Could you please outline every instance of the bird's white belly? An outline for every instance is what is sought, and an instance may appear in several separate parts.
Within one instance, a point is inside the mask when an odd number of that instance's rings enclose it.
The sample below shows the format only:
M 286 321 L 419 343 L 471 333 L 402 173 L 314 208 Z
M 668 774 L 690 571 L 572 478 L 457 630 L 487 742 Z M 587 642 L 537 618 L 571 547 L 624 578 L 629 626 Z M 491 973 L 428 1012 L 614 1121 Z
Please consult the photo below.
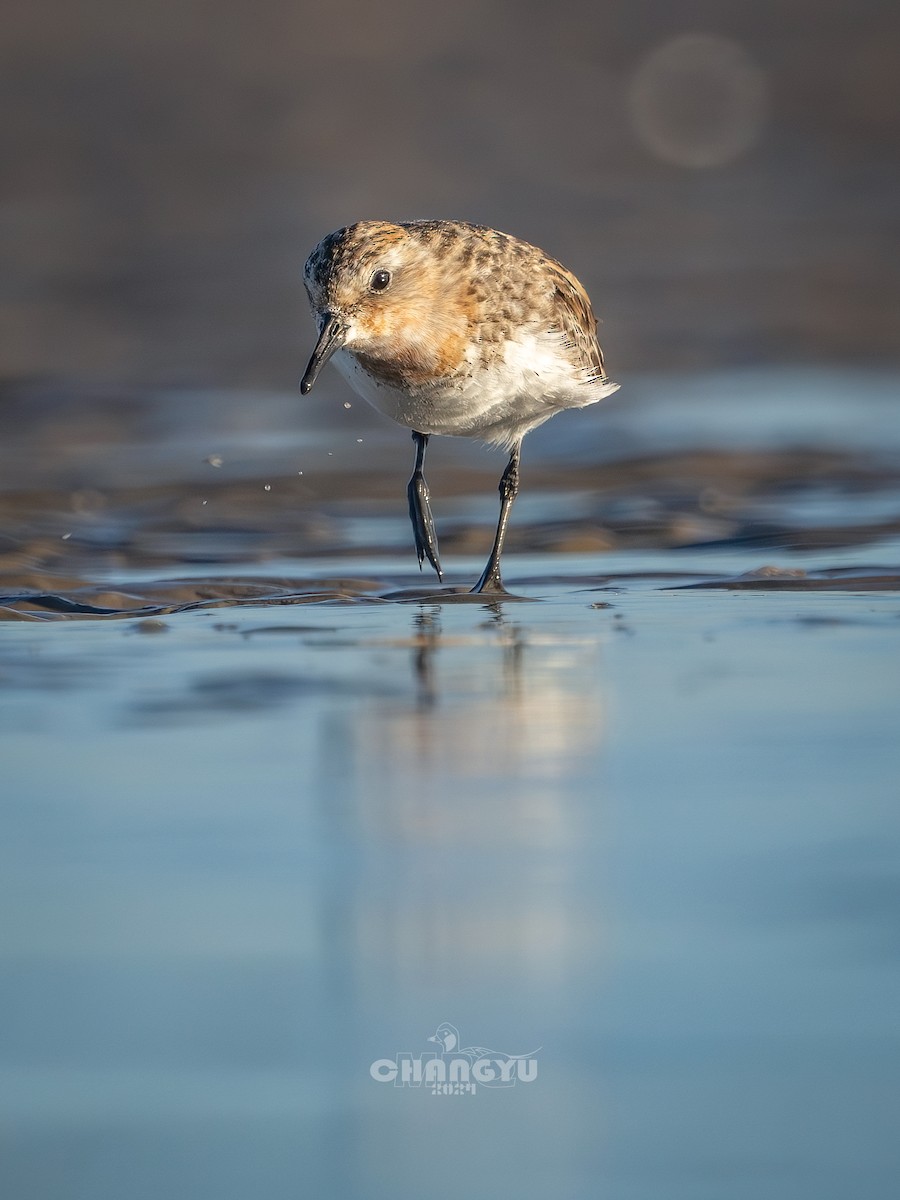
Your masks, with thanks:
M 470 372 L 410 393 L 379 382 L 364 370 L 352 354 L 342 349 L 332 360 L 356 392 L 385 416 L 402 425 L 422 433 L 472 437 L 508 447 L 561 409 L 592 404 L 615 389 L 615 385 L 602 388 L 576 380 L 570 361 L 530 338 L 528 342 L 507 342 L 504 354 L 489 366 L 473 366 Z

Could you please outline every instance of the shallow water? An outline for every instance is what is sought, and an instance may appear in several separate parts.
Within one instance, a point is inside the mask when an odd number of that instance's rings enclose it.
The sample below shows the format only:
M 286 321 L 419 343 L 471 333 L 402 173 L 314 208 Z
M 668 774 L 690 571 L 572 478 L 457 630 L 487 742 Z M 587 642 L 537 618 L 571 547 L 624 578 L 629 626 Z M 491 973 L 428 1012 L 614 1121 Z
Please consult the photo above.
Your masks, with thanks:
M 0 1117 L 9 1193 L 97 1200 L 170 1196 L 458 1196 L 460 1189 L 532 1197 L 892 1197 L 897 1173 L 898 1025 L 900 545 L 895 475 L 887 460 L 804 457 L 806 479 L 771 473 L 780 432 L 742 493 L 735 436 L 715 468 L 734 490 L 687 515 L 720 521 L 704 547 L 676 541 L 687 489 L 655 492 L 656 513 L 632 536 L 623 509 L 656 486 L 636 464 L 610 499 L 583 492 L 582 529 L 612 531 L 621 544 L 605 552 L 510 555 L 506 576 L 518 600 L 460 602 L 391 552 L 403 522 L 384 514 L 385 548 L 361 554 L 373 535 L 349 497 L 333 509 L 334 553 L 264 558 L 238 550 L 208 562 L 159 550 L 172 529 L 145 497 L 126 514 L 111 483 L 62 559 L 46 556 L 28 510 L 2 582 L 6 620 L 0 627 L 0 739 L 5 795 L 0 877 L 2 990 Z M 373 1081 L 372 1061 L 435 1050 L 428 1038 L 444 1020 L 458 1027 L 464 1044 L 537 1055 L 537 1079 L 456 1096 Z M 550 481 L 521 512 L 535 545 L 546 517 L 561 538 L 572 499 Z M 447 506 L 464 539 L 491 505 L 463 486 Z M 454 586 L 478 576 L 480 557 L 462 549 L 447 558 Z M 233 522 L 210 534 L 208 553 L 235 548 Z M 100 512 L 119 541 L 86 536 Z M 689 470 L 673 450 L 658 478 Z M 714 468 L 692 459 L 700 494 Z M 157 522 L 157 554 L 144 554 L 149 523 Z

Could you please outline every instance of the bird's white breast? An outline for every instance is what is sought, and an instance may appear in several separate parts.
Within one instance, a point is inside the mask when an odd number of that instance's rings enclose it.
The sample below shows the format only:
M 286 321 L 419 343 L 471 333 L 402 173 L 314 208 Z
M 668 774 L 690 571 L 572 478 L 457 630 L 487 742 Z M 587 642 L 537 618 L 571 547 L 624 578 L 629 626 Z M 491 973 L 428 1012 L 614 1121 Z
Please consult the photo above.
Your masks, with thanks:
M 433 384 L 408 392 L 378 381 L 364 370 L 352 353 L 342 349 L 333 361 L 355 391 L 385 416 L 417 432 L 480 438 L 487 442 L 508 447 L 561 409 L 591 405 L 617 389 L 618 384 L 591 382 L 579 373 L 560 335 L 521 330 L 504 342 L 488 364 L 483 361 L 480 344 L 471 344 L 464 369 L 447 378 L 436 378 Z

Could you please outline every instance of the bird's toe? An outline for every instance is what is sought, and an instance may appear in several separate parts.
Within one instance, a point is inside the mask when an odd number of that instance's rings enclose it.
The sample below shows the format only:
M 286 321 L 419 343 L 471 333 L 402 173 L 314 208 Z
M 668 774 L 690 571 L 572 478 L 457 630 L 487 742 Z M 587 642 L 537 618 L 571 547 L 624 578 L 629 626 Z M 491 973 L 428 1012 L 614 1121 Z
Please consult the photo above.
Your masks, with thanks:
M 444 580 L 439 558 L 436 532 L 430 505 L 430 498 L 426 482 L 422 476 L 415 476 L 410 482 L 408 492 L 410 516 L 414 534 L 417 555 L 420 567 L 426 558 L 437 573 L 439 580 Z

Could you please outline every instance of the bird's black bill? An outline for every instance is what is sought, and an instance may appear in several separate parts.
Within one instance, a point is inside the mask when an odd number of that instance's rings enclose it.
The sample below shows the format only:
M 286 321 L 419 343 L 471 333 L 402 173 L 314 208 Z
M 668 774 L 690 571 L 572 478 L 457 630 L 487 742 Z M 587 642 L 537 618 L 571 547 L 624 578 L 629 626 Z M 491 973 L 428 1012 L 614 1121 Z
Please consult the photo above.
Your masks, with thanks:
M 301 394 L 306 395 L 312 388 L 320 372 L 329 359 L 343 346 L 346 338 L 346 328 L 334 314 L 328 314 L 323 325 L 315 348 L 299 385 Z

